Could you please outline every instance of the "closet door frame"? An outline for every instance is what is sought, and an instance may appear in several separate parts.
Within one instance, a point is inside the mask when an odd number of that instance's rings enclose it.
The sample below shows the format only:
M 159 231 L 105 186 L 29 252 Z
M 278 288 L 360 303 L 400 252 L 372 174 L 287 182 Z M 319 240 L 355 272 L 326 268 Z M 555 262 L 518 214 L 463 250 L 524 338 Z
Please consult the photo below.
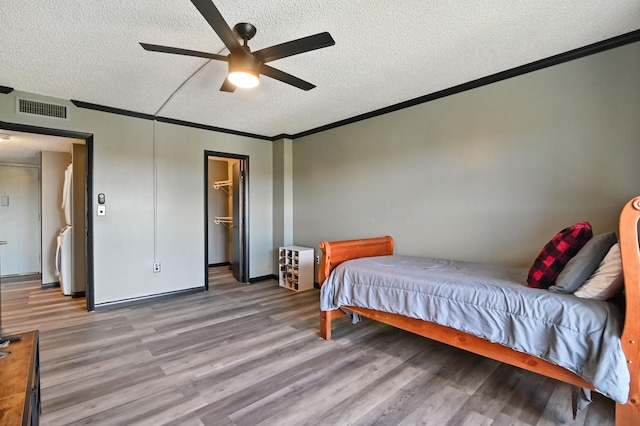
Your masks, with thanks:
M 240 167 L 244 175 L 242 181 L 243 182 L 242 199 L 241 203 L 243 220 L 240 225 L 240 238 L 242 241 L 242 253 L 241 278 L 240 282 L 249 283 L 249 267 L 250 263 L 249 254 L 249 186 L 249 155 L 244 155 L 204 150 L 204 222 L 205 227 L 204 232 L 205 237 L 204 254 L 204 284 L 205 290 L 209 290 L 208 281 L 209 256 L 208 247 L 209 243 L 208 239 L 209 229 L 209 194 L 208 182 L 209 174 L 209 157 L 216 157 L 237 160 L 244 164 L 244 168 Z

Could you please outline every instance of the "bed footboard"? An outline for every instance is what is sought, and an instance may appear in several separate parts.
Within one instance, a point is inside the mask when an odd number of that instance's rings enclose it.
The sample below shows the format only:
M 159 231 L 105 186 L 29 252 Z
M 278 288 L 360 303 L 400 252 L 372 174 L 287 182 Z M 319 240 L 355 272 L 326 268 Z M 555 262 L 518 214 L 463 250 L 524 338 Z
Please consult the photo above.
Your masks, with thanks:
M 318 283 L 321 286 L 334 268 L 344 261 L 364 257 L 392 255 L 394 251 L 394 243 L 393 238 L 389 236 L 385 237 L 331 242 L 325 241 L 320 242 L 319 246 L 322 252 L 322 257 L 320 265 L 318 269 Z M 331 339 L 332 318 L 345 314 L 340 310 L 333 310 L 331 311 L 321 311 L 320 322 L 320 334 L 323 339 L 327 340 Z
M 322 260 L 318 272 L 318 283 L 321 286 L 334 268 L 341 263 L 348 260 L 364 257 L 392 255 L 394 250 L 394 243 L 393 238 L 389 236 L 384 237 L 354 240 L 349 240 L 333 242 L 322 241 L 319 245 L 322 251 Z

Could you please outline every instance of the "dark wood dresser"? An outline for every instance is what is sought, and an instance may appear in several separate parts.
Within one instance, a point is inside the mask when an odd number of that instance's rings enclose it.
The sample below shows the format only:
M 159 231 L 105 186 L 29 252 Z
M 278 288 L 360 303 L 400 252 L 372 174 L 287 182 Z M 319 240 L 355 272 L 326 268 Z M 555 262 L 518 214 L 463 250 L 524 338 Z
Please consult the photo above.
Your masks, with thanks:
M 10 354 L 0 358 L 0 425 L 12 426 L 17 425 L 38 425 L 41 408 L 40 385 L 39 350 L 39 334 L 37 330 L 20 334 L 23 340 L 10 343 L 8 347 L 0 350 L 1 351 L 10 352 Z

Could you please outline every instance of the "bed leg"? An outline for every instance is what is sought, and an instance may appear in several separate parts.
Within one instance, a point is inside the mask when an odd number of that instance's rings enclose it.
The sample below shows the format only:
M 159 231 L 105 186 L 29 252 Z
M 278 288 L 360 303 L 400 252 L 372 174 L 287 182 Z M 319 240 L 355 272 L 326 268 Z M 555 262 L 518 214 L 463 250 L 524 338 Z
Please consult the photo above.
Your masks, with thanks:
M 332 315 L 332 311 L 320 311 L 320 337 L 326 340 L 331 340 Z
M 331 340 L 332 318 L 347 314 L 340 309 L 335 309 L 337 310 L 320 311 L 320 335 L 323 339 L 327 340 Z

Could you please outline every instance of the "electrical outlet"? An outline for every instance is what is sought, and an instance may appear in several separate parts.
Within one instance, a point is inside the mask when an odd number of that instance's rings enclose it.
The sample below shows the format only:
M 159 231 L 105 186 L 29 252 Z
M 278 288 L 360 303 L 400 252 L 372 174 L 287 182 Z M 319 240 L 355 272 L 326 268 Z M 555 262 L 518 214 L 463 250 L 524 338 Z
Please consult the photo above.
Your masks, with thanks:
M 160 272 L 161 270 L 161 266 L 159 262 L 155 262 L 153 265 L 153 272 L 156 273 Z
M 319 265 L 320 263 L 320 256 L 318 256 L 320 255 L 316 256 L 316 264 Z

